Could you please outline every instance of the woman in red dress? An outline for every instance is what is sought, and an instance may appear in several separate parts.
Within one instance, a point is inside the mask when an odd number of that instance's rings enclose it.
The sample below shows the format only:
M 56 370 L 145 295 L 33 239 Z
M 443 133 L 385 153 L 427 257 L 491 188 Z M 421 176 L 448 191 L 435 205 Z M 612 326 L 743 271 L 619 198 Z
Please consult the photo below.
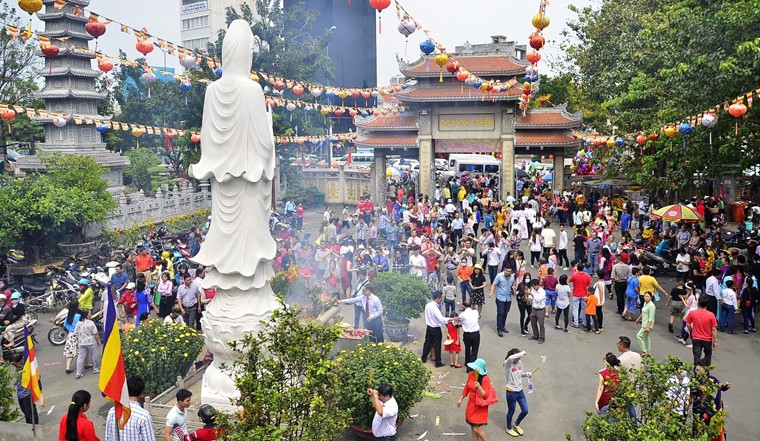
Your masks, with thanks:
M 463 367 L 459 363 L 459 355 L 461 351 L 460 334 L 459 330 L 462 325 L 457 325 L 450 321 L 447 325 L 447 341 L 451 339 L 451 344 L 444 344 L 444 351 L 449 352 L 449 359 L 451 367 L 458 368 Z M 452 318 L 458 317 L 457 312 L 452 312 L 450 316 Z
M 605 415 L 607 412 L 609 404 L 617 389 L 619 382 L 619 377 L 620 361 L 613 353 L 607 353 L 604 360 L 605 364 L 605 368 L 599 371 L 599 383 L 596 398 L 595 406 L 598 413 Z
M 468 374 L 468 378 L 461 397 L 457 402 L 457 407 L 461 407 L 462 402 L 464 398 L 468 398 L 468 401 L 465 414 L 466 421 L 471 427 L 471 432 L 473 441 L 487 441 L 483 426 L 487 425 L 488 421 L 488 406 L 479 406 L 476 399 L 476 394 L 485 399 L 486 393 L 491 387 L 491 382 L 487 375 L 486 362 L 480 358 L 466 365 L 474 370 Z

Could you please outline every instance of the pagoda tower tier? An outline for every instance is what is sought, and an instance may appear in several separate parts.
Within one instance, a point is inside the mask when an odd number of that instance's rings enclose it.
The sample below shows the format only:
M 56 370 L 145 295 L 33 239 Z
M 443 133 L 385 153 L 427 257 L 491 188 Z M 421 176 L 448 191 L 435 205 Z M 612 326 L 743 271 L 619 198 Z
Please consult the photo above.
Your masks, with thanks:
M 95 52 L 89 48 L 89 41 L 94 38 L 86 32 L 85 25 L 89 19 L 82 13 L 75 13 L 75 8 L 83 9 L 89 5 L 90 0 L 69 0 L 60 10 L 54 7 L 55 0 L 42 0 L 46 10 L 37 14 L 45 24 L 44 35 L 51 39 L 51 44 L 59 46 L 59 54 L 53 58 L 45 58 L 45 67 L 38 70 L 38 74 L 45 79 L 44 87 L 37 93 L 37 97 L 44 100 L 47 116 L 35 116 L 34 120 L 43 124 L 45 131 L 45 142 L 36 145 L 36 154 L 19 159 L 17 166 L 24 171 L 43 171 L 45 166 L 36 155 L 47 153 L 75 154 L 92 156 L 98 163 L 110 169 L 103 177 L 109 182 L 109 189 L 114 193 L 122 188 L 123 168 L 129 164 L 129 159 L 116 153 L 108 151 L 95 124 L 111 118 L 99 115 L 97 109 L 98 101 L 106 98 L 107 92 L 96 90 L 97 79 L 102 73 L 92 68 L 92 60 L 96 58 Z M 65 118 L 66 124 L 61 127 L 52 124 L 56 118 Z

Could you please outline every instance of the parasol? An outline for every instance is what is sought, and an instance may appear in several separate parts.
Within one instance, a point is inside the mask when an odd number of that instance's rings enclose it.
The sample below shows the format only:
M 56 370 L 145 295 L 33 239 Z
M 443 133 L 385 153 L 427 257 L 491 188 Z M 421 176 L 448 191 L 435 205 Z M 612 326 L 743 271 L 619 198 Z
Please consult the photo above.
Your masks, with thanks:
M 702 217 L 695 211 L 684 205 L 676 204 L 674 205 L 668 205 L 654 211 L 651 216 L 652 218 L 661 219 L 668 222 L 673 222 L 696 223 L 702 220 Z

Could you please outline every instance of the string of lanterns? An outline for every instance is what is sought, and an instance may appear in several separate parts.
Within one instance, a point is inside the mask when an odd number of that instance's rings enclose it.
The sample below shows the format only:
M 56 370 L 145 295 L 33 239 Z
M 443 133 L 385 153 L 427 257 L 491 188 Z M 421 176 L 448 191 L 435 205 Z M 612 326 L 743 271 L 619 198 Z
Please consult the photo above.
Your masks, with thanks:
M 546 14 L 547 0 L 541 0 L 538 14 L 532 18 L 532 24 L 536 30 L 529 36 L 529 44 L 533 50 L 526 55 L 527 61 L 531 63 L 526 70 L 523 86 L 523 93 L 519 99 L 519 107 L 523 112 L 524 117 L 532 99 L 536 96 L 539 90 L 538 63 L 541 58 L 540 50 L 545 46 L 546 41 L 542 34 L 543 29 L 549 26 L 550 20 Z

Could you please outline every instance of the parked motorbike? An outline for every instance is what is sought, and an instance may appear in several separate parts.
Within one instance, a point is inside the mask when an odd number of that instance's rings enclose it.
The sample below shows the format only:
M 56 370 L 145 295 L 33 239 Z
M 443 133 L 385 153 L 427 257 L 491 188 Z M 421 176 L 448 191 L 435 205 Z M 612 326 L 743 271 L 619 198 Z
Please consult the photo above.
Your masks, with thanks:
M 52 326 L 48 333 L 48 341 L 54 346 L 59 346 L 64 345 L 68 336 L 68 332 L 64 326 L 64 324 L 68 314 L 68 308 L 64 308 L 57 313 L 55 317 L 51 320 Z M 93 315 L 92 319 L 95 323 L 98 330 L 102 337 L 103 328 L 102 317 L 102 310 Z
M 5 359 L 7 355 L 17 352 L 23 352 L 25 341 L 24 328 L 21 327 L 14 332 L 11 348 L 7 348 L 5 339 L 3 338 L 2 344 L 3 358 Z M 26 327 L 29 333 L 32 337 L 33 342 L 37 344 L 36 336 L 34 332 L 37 324 L 39 320 L 30 317 Z M 6 326 L 0 326 L 0 335 L 5 331 Z
M 670 274 L 675 272 L 675 264 L 671 262 L 667 259 L 654 252 L 645 249 L 641 249 L 639 256 L 639 259 L 642 264 L 650 268 L 652 275 L 659 274 Z

